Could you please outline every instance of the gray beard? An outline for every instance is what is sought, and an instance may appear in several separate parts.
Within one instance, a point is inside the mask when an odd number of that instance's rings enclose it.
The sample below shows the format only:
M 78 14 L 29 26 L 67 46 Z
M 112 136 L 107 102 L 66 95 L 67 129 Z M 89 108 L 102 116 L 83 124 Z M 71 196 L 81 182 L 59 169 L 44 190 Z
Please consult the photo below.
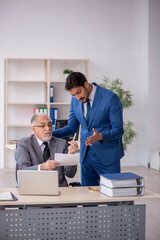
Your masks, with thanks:
M 50 140 L 52 136 L 48 137 L 42 137 L 42 141 L 49 141 Z

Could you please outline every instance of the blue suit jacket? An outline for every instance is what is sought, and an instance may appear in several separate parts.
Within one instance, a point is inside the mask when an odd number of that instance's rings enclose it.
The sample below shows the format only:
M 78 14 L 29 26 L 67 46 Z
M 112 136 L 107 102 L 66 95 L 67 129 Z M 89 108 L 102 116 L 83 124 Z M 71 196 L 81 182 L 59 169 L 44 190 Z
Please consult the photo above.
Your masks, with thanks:
M 70 114 L 68 124 L 66 127 L 57 130 L 53 132 L 53 135 L 57 137 L 65 137 L 71 135 L 76 132 L 80 123 L 81 125 L 80 153 L 80 163 L 84 160 L 87 147 L 85 144 L 87 137 L 93 135 L 93 128 L 95 129 L 103 135 L 103 141 L 99 141 L 95 142 L 92 146 L 94 152 L 101 163 L 106 166 L 114 163 L 120 160 L 124 155 L 122 140 L 123 130 L 122 105 L 119 98 L 116 94 L 109 90 L 101 87 L 95 83 L 92 83 L 97 86 L 97 88 L 94 99 L 90 114 L 88 127 L 85 120 L 83 113 L 83 107 L 82 103 L 73 96 L 71 102 Z

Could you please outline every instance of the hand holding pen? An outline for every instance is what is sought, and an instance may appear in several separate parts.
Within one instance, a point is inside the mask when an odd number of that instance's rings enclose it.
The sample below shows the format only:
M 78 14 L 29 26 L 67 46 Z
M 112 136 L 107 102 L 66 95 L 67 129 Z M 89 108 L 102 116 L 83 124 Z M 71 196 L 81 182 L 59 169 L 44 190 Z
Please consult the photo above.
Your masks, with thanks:
M 72 141 L 68 142 L 70 145 L 68 148 L 68 153 L 71 154 L 72 154 L 78 150 L 78 146 L 77 142 L 75 142 L 76 137 L 76 133 L 75 133 Z
M 76 132 L 73 137 L 73 140 L 71 141 L 75 141 L 77 134 Z

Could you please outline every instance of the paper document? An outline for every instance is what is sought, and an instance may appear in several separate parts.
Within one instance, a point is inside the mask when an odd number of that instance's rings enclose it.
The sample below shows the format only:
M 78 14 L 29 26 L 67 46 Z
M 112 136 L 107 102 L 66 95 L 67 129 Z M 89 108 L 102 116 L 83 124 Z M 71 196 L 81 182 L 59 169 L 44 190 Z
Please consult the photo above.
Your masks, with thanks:
M 16 150 L 16 144 L 7 144 L 6 147 L 11 150 L 14 151 Z
M 54 160 L 59 162 L 61 164 L 57 166 L 65 166 L 78 165 L 79 161 L 80 154 L 78 153 L 71 154 L 55 153 L 55 158 Z
M 18 199 L 10 192 L 1 192 L 0 195 L 0 201 L 6 201 L 10 200 L 13 201 Z
M 144 195 L 144 187 L 131 187 L 113 188 L 109 188 L 103 185 L 101 185 L 101 187 L 100 192 L 107 195 L 107 196 L 112 197 L 119 197 L 124 196 L 122 197 L 129 196 L 133 196 L 140 195 L 140 196 Z

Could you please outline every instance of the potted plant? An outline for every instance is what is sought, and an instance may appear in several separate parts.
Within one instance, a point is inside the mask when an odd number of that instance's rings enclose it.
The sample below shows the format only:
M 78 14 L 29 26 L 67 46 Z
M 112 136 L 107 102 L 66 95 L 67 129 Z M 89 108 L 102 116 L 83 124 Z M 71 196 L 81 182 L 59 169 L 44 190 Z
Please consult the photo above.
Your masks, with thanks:
M 71 70 L 67 68 L 68 69 L 64 69 L 63 72 L 64 76 L 65 74 L 65 80 L 68 76 L 68 75 L 72 73 L 74 71 L 72 70 Z
M 132 100 L 133 95 L 128 91 L 124 90 L 122 86 L 123 84 L 123 82 L 122 81 L 118 79 L 111 81 L 110 80 L 108 77 L 104 76 L 103 83 L 102 83 L 99 85 L 105 88 L 109 89 L 116 93 L 119 97 L 122 103 L 123 109 L 125 109 L 130 108 L 133 104 L 133 98 Z M 127 145 L 131 144 L 137 136 L 137 134 L 133 129 L 134 124 L 130 121 L 126 122 L 128 123 L 123 122 L 124 129 L 124 133 L 122 138 L 123 140 L 123 145 L 125 150 L 127 149 Z
M 64 69 L 63 74 L 69 74 L 73 72 L 73 70 L 68 69 Z
M 64 69 L 63 72 L 63 74 L 68 74 L 68 75 L 74 71 L 69 69 Z

